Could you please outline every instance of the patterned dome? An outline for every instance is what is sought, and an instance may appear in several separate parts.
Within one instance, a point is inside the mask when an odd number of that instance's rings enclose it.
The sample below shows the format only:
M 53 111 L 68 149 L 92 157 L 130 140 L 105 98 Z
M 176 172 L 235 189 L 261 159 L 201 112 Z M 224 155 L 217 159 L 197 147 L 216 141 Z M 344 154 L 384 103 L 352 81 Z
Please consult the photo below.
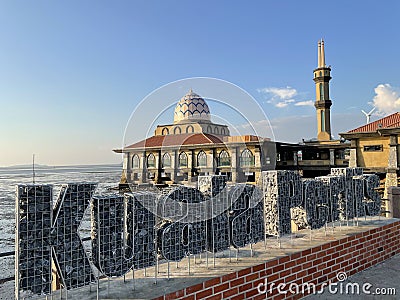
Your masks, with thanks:
M 177 104 L 174 113 L 174 123 L 178 123 L 188 121 L 210 121 L 210 111 L 208 106 L 205 100 L 191 90 L 184 96 L 183 96 Z

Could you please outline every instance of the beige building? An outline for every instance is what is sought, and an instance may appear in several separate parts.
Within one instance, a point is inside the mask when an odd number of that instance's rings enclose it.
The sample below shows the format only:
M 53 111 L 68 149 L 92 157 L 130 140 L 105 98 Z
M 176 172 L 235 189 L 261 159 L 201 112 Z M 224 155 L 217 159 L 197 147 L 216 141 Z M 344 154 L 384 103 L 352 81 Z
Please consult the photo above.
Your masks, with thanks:
M 363 167 L 365 172 L 377 173 L 381 175 L 381 178 L 385 180 L 385 199 L 387 194 L 387 190 L 389 186 L 397 186 L 398 182 L 397 178 L 398 176 L 400 163 L 399 159 L 400 155 L 400 150 L 399 146 L 400 140 L 400 113 L 397 112 L 373 122 L 367 124 L 354 129 L 340 135 L 351 142 L 349 165 L 351 167 Z
M 361 167 L 370 172 L 381 172 L 385 173 L 388 167 L 393 166 L 397 168 L 399 163 L 398 158 L 398 154 L 399 150 L 397 146 L 399 141 L 400 123 L 400 113 L 395 113 L 375 121 L 351 130 L 345 133 L 341 133 L 340 135 L 351 142 L 350 153 L 350 158 L 349 162 L 350 166 L 356 166 Z

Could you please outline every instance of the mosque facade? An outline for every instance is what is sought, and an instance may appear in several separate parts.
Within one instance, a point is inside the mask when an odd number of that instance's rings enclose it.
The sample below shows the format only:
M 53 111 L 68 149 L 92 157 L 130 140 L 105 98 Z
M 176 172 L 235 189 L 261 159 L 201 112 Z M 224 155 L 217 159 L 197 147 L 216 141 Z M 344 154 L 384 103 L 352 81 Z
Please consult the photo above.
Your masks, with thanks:
M 276 154 L 274 150 L 275 144 L 267 138 L 263 138 L 251 135 L 239 136 L 230 136 L 228 125 L 212 123 L 209 106 L 202 97 L 191 90 L 179 100 L 175 107 L 173 124 L 158 125 L 153 136 L 123 148 L 124 158 L 124 170 L 127 182 L 137 184 L 149 183 L 156 184 L 171 184 L 176 183 L 189 184 L 197 182 L 197 175 L 226 175 L 231 182 L 255 182 L 259 177 L 262 170 L 274 170 L 273 159 Z

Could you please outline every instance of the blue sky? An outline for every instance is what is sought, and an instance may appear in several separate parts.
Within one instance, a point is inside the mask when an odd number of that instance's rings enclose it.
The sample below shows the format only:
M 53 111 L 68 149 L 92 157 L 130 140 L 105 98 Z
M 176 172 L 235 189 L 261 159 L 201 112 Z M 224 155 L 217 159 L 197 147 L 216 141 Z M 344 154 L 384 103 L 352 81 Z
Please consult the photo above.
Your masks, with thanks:
M 400 110 L 400 98 L 398 13 L 400 9 L 399 1 L 253 1 L 249 2 L 211 1 L 0 1 L 0 137 L 1 141 L 0 166 L 29 163 L 34 152 L 39 163 L 52 165 L 106 163 L 121 162 L 121 157 L 110 150 L 121 146 L 125 127 L 133 110 L 144 97 L 160 86 L 183 78 L 201 76 L 219 78 L 234 83 L 247 91 L 258 101 L 273 125 L 277 140 L 294 141 L 315 137 L 315 109 L 308 104 L 314 99 L 314 85 L 311 72 L 317 65 L 317 40 L 324 37 L 326 49 L 326 63 L 332 66 L 331 92 L 334 135 L 362 124 L 366 119 L 359 110 L 372 108 L 371 102 L 378 106 L 377 113 L 373 118 Z

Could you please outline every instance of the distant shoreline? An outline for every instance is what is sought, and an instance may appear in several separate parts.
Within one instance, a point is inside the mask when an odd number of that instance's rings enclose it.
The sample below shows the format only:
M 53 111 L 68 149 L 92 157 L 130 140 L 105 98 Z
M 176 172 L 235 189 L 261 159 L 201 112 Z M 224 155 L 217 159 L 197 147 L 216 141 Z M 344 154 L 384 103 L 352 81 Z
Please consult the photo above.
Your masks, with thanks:
M 35 164 L 35 169 L 53 169 L 74 168 L 80 168 L 101 167 L 122 167 L 122 163 L 115 163 L 111 164 L 93 164 L 63 165 L 51 165 Z M 0 165 L 0 169 L 30 169 L 32 168 L 32 164 L 24 164 L 22 165 L 1 166 Z

